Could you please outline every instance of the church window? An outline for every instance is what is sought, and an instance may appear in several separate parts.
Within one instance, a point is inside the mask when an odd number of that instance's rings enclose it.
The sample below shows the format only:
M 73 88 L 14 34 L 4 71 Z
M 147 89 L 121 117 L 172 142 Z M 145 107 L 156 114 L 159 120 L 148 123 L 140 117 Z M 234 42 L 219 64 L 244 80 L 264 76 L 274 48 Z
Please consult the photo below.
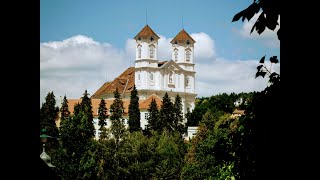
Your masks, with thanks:
M 150 57 L 150 58 L 154 58 L 154 46 L 152 44 L 150 47 L 149 45 Z
M 141 45 L 138 45 L 138 57 L 140 60 L 141 56 Z
M 187 77 L 186 80 L 186 86 L 189 86 L 189 77 Z
M 153 73 L 151 73 L 150 76 L 150 80 L 153 81 Z
M 177 41 L 175 41 L 174 44 L 177 44 Z
M 191 53 L 190 50 L 186 50 L 186 61 L 189 62 L 190 60 Z
M 151 36 L 150 39 L 151 43 L 154 39 L 153 36 Z
M 188 39 L 186 43 L 188 46 L 190 43 L 190 41 Z
M 140 74 L 138 74 L 138 79 L 140 82 Z
M 178 50 L 176 48 L 174 51 L 174 58 L 177 63 L 178 60 Z
M 169 84 L 173 84 L 173 73 L 171 71 L 169 74 L 169 78 L 168 76 L 169 80 Z

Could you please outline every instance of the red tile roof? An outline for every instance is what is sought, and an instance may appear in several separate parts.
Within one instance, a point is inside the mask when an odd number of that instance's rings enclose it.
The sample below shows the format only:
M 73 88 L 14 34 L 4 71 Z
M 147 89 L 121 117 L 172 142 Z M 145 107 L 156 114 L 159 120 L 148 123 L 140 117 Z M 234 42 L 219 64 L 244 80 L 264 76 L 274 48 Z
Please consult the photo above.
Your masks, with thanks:
M 149 106 L 153 98 L 154 99 L 155 99 L 159 110 L 161 108 L 162 100 L 160 97 L 154 94 L 153 94 L 146 99 L 139 102 L 139 109 L 149 109 Z M 71 114 L 71 116 L 74 112 L 74 106 L 78 103 L 80 104 L 82 100 L 80 99 L 68 99 L 68 108 Z M 91 99 L 92 106 L 93 116 L 98 116 L 98 110 L 101 99 Z M 128 115 L 130 100 L 131 99 L 122 99 L 124 107 L 124 115 Z M 111 105 L 111 103 L 112 105 L 114 100 L 106 99 L 105 100 L 106 104 L 106 108 L 109 110 Z
M 139 37 L 147 37 L 153 35 L 157 37 L 159 39 L 160 37 L 147 25 L 133 38 L 135 39 Z
M 158 109 L 160 109 L 161 108 L 162 100 L 160 97 L 154 94 L 151 95 L 146 99 L 141 102 L 139 102 L 139 109 L 149 109 L 150 104 L 153 98 L 154 100 L 155 98 L 157 105 Z
M 97 99 L 101 98 L 102 95 L 109 93 L 113 93 L 116 89 L 118 87 L 119 94 L 120 93 L 122 93 L 125 88 L 125 92 L 131 92 L 133 89 L 135 77 L 134 76 L 135 69 L 134 67 L 130 67 L 124 71 L 120 76 L 116 78 L 111 82 L 107 82 L 100 87 L 91 97 L 93 99 Z
M 93 116 L 98 116 L 98 111 L 99 105 L 101 101 L 101 99 L 91 99 L 92 106 Z M 68 99 L 68 108 L 71 114 L 75 113 L 74 112 L 74 107 L 77 103 L 81 103 L 82 100 L 80 99 Z M 124 108 L 124 115 L 127 115 L 128 113 L 129 106 L 130 102 L 130 99 L 122 99 Z M 105 100 L 106 104 L 106 108 L 109 110 L 111 105 L 111 103 L 112 105 L 114 100 L 106 99 Z
M 196 42 L 183 28 L 175 37 L 171 42 L 172 43 L 174 43 L 175 41 L 182 42 L 180 41 L 190 40 L 194 43 Z

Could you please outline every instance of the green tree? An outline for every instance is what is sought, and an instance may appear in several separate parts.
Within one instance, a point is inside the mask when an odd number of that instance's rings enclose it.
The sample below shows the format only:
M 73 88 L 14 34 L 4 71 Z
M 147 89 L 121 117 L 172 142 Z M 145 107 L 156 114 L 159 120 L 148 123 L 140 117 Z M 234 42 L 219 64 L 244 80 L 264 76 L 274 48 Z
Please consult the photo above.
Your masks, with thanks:
M 148 122 L 147 128 L 148 130 L 152 130 L 156 131 L 161 132 L 163 126 L 164 126 L 160 120 L 160 116 L 157 104 L 155 99 L 152 99 L 152 100 L 149 106 L 148 113 L 149 111 L 149 116 L 147 120 Z
M 91 140 L 89 145 L 88 143 L 87 148 L 86 150 L 82 156 L 79 163 L 79 173 L 77 178 L 80 179 L 95 179 L 102 180 L 107 179 L 107 176 L 104 169 L 105 163 L 106 163 L 105 158 L 106 152 L 107 150 L 105 146 L 99 141 Z
M 99 131 L 100 129 L 100 134 L 99 139 L 105 139 L 107 136 L 106 128 L 107 122 L 106 122 L 108 117 L 106 105 L 105 100 L 102 98 L 99 105 L 98 113 L 99 117 L 98 118 L 99 122 L 98 120 L 98 125 L 100 126 Z
M 54 152 L 52 151 L 58 147 L 58 143 L 57 138 L 59 134 L 58 128 L 56 126 L 56 121 L 59 115 L 59 108 L 56 104 L 55 96 L 53 92 L 49 92 L 46 97 L 45 100 L 40 109 L 40 130 L 44 128 L 45 129 L 47 130 L 47 135 L 51 136 L 56 138 L 50 138 L 47 142 L 46 147 L 47 153 L 52 156 Z M 42 145 L 40 142 L 40 152 L 42 152 Z
M 173 104 L 170 99 L 167 92 L 166 92 L 163 98 L 163 99 L 160 111 L 160 119 L 161 123 L 159 124 L 163 124 L 162 129 L 166 129 L 170 132 L 172 132 L 174 129 L 174 123 L 173 108 Z
M 179 132 L 182 136 L 187 131 L 186 127 L 183 122 L 184 120 L 182 109 L 182 105 L 181 98 L 178 93 L 175 98 L 175 101 L 173 105 L 173 126 L 174 130 Z
M 112 123 L 111 128 L 111 132 L 114 137 L 116 144 L 118 143 L 125 131 L 124 121 L 122 117 L 124 111 L 123 102 L 117 87 L 114 93 L 114 95 L 115 101 L 114 99 L 113 103 L 110 108 L 111 113 L 112 113 L 110 117 Z
M 184 154 L 185 152 L 185 147 L 183 141 L 180 134 L 177 132 L 173 132 L 169 133 L 167 130 L 163 130 L 159 138 L 157 146 L 155 150 L 156 150 L 157 159 L 156 160 L 155 172 L 153 175 L 153 179 L 179 179 L 183 165 Z
M 66 97 L 66 94 L 63 99 L 63 100 L 60 110 L 61 115 L 60 120 L 61 122 L 60 123 L 65 120 L 70 116 L 70 112 L 68 108 L 68 101 Z
M 208 110 L 204 117 L 204 120 L 200 122 L 200 126 L 196 135 L 191 141 L 191 145 L 188 149 L 185 159 L 186 164 L 183 168 L 181 176 L 184 179 L 226 179 L 237 178 L 238 174 L 234 166 L 235 159 L 234 152 L 232 148 L 232 142 L 230 136 L 230 114 L 225 114 L 218 117 L 213 114 L 211 110 Z
M 73 179 L 77 179 L 79 172 L 79 164 L 81 157 L 81 156 L 85 151 L 85 144 L 83 144 L 83 139 L 81 135 L 81 133 L 82 133 L 80 129 L 81 123 L 81 116 L 82 112 L 81 111 L 77 114 L 75 114 L 71 116 L 64 121 L 61 122 L 60 131 L 60 142 L 61 146 L 60 151 L 60 156 L 54 159 L 58 160 L 56 165 L 58 173 L 60 174 L 63 179 L 67 179 L 69 180 Z
M 93 118 L 92 103 L 88 93 L 86 89 L 82 97 L 81 98 L 82 100 L 80 105 L 81 110 L 84 114 L 87 117 L 85 118 L 89 121 L 83 121 L 82 124 L 85 138 L 89 139 L 94 137 L 95 133 L 95 129 L 93 123 Z
M 209 107 L 209 105 L 208 98 L 200 98 L 196 99 L 195 107 L 193 111 L 189 114 L 187 121 L 187 126 L 198 126 L 199 122 L 200 121 L 202 120 L 202 116 L 206 113 Z
M 129 131 L 131 132 L 135 131 L 139 131 L 141 130 L 140 117 L 139 101 L 138 92 L 134 84 L 133 90 L 131 92 L 129 108 L 129 118 L 128 122 L 129 126 Z

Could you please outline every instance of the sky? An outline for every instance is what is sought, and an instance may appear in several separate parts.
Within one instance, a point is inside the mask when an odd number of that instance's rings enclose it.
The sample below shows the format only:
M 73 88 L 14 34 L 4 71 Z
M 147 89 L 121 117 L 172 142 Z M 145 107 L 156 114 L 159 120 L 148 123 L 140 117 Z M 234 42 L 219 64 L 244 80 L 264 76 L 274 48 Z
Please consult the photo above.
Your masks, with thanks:
M 130 66 L 134 66 L 135 54 L 135 42 L 133 38 L 147 23 L 160 38 L 158 44 L 158 60 L 167 60 L 171 58 L 171 46 L 170 42 L 183 28 L 196 42 L 194 51 L 196 78 L 196 89 L 197 97 L 207 97 L 221 93 L 262 91 L 268 84 L 268 78 L 255 78 L 256 68 L 259 64 L 259 59 L 265 55 L 267 60 L 272 56 L 280 57 L 280 42 L 277 38 L 276 32 L 266 29 L 260 36 L 255 32 L 249 33 L 258 15 L 253 16 L 252 20 L 232 22 L 233 16 L 249 6 L 254 0 L 243 0 L 239 1 L 229 0 L 164 0 L 160 1 L 152 0 L 98 0 L 94 1 L 78 0 L 40 0 L 40 107 L 49 91 L 53 91 L 59 104 L 61 97 L 65 96 L 69 99 L 77 99 L 81 97 L 86 89 L 91 96 L 96 91 L 106 82 L 111 81 L 118 76 Z M 266 61 L 267 68 L 280 73 L 280 63 L 272 66 Z

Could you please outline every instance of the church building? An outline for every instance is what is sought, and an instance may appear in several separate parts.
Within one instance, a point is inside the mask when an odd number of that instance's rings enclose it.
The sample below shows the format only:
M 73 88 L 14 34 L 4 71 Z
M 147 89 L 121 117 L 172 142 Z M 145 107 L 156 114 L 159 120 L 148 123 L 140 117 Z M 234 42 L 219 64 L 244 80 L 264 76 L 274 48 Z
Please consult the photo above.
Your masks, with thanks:
M 145 129 L 147 122 L 149 105 L 153 97 L 156 100 L 159 110 L 161 105 L 163 96 L 167 92 L 173 103 L 177 93 L 181 97 L 182 103 L 182 111 L 185 116 L 187 110 L 192 111 L 195 106 L 195 97 L 198 95 L 195 93 L 195 89 L 194 48 L 195 40 L 183 29 L 171 40 L 171 50 L 172 54 L 171 59 L 163 60 L 158 59 L 158 46 L 158 41 L 160 38 L 147 24 L 134 38 L 136 42 L 135 46 L 136 52 L 135 63 L 134 67 L 129 67 L 119 76 L 112 81 L 104 83 L 91 97 L 93 110 L 94 120 L 96 131 L 96 136 L 97 138 L 99 133 L 98 118 L 98 112 L 99 104 L 102 98 L 106 101 L 106 105 L 109 110 L 114 98 L 114 92 L 117 87 L 120 94 L 121 94 L 125 109 L 123 116 L 126 126 L 128 125 L 128 115 L 130 99 L 130 94 L 135 84 L 139 97 L 139 106 L 141 114 L 141 128 Z M 80 102 L 82 99 L 68 99 L 69 111 L 73 114 L 73 108 L 75 104 Z M 107 128 L 111 126 L 110 120 L 107 120 Z M 184 122 L 186 124 L 186 118 Z

